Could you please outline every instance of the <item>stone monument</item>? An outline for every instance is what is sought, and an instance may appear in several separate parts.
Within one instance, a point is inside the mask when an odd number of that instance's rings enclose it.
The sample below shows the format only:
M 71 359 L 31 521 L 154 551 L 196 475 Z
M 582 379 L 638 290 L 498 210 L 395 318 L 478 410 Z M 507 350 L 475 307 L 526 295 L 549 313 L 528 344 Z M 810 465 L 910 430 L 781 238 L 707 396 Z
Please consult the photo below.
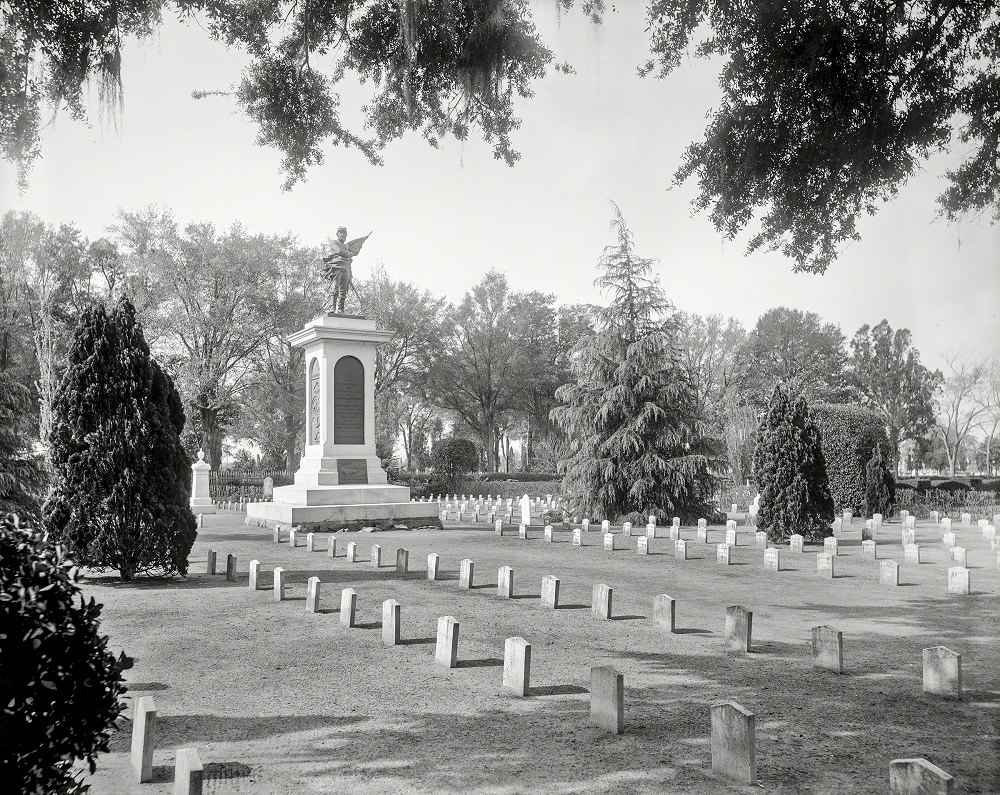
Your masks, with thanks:
M 246 523 L 260 526 L 297 525 L 307 532 L 330 532 L 345 529 L 441 526 L 435 503 L 411 502 L 408 487 L 387 485 L 387 476 L 375 451 L 374 383 L 376 347 L 392 338 L 391 332 L 377 330 L 375 322 L 362 316 L 326 312 L 289 337 L 290 343 L 305 350 L 306 406 L 305 450 L 292 485 L 273 488 L 273 501 L 248 503 Z

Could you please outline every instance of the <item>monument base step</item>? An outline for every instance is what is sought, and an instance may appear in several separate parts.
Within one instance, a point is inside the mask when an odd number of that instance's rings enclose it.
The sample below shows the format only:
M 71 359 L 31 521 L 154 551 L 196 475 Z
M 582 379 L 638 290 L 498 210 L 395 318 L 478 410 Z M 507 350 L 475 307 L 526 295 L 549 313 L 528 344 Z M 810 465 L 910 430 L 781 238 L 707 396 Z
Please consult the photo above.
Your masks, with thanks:
M 404 486 L 370 485 L 332 485 L 322 486 L 293 484 L 288 486 L 276 487 L 273 491 L 273 503 L 302 506 L 322 506 L 359 505 L 408 503 L 410 498 L 410 489 Z
M 300 526 L 304 532 L 337 532 L 342 530 L 355 531 L 370 527 L 379 530 L 442 527 L 436 503 L 390 502 L 359 504 L 317 505 L 292 504 L 272 502 L 248 503 L 245 524 L 271 528 L 278 526 Z

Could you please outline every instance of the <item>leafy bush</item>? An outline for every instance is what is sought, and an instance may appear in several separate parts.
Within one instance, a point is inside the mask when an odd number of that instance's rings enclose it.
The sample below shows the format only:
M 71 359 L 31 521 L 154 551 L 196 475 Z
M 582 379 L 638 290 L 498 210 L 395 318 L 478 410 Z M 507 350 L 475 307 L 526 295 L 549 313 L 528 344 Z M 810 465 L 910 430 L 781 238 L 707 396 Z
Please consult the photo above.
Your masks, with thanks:
M 107 637 L 99 635 L 101 604 L 80 598 L 72 562 L 40 533 L 17 527 L 11 516 L 0 520 L 0 658 L 3 666 L 0 693 L 3 717 L 0 721 L 0 763 L 5 791 L 38 794 L 88 792 L 71 770 L 76 760 L 86 759 L 93 773 L 97 752 L 107 751 L 110 732 L 124 708 L 121 670 L 132 662 L 123 656 L 117 660 L 107 649 Z
M 475 446 L 470 440 L 459 438 L 452 438 L 439 441 L 434 447 L 432 453 L 432 465 L 435 471 L 449 483 L 455 483 L 463 475 L 475 469 L 479 463 L 479 456 Z
M 945 480 L 937 483 L 933 486 L 933 490 L 947 492 L 966 492 L 972 490 L 969 485 L 960 481 L 950 480 Z
M 837 510 L 850 510 L 859 515 L 864 511 L 866 503 L 866 467 L 874 447 L 879 446 L 887 460 L 892 460 L 888 439 L 882 422 L 874 412 L 860 406 L 841 404 L 817 404 L 810 407 L 810 411 L 821 432 L 823 453 L 826 461 L 830 490 Z
M 110 313 L 103 305 L 85 310 L 69 351 L 68 365 L 53 402 L 52 457 L 55 484 L 43 510 L 45 525 L 55 539 L 67 542 L 81 564 L 99 568 L 117 568 L 123 581 L 131 580 L 136 573 L 158 569 L 168 573 L 187 572 L 187 558 L 196 536 L 196 522 L 189 506 L 191 470 L 179 438 L 185 421 L 181 400 L 170 378 L 152 358 L 131 304 L 123 299 Z
M 882 447 L 877 445 L 873 450 L 872 456 L 866 466 L 866 515 L 871 516 L 878 513 L 886 517 L 891 516 L 895 498 L 895 484 L 893 476 L 882 453 Z
M 798 533 L 810 540 L 820 540 L 832 534 L 834 507 L 829 488 L 820 432 L 813 420 L 803 398 L 798 396 L 793 403 L 780 384 L 775 386 L 766 415 L 760 426 L 753 456 L 753 477 L 761 493 L 760 511 L 757 516 L 757 526 L 779 541 L 788 540 L 791 535 Z

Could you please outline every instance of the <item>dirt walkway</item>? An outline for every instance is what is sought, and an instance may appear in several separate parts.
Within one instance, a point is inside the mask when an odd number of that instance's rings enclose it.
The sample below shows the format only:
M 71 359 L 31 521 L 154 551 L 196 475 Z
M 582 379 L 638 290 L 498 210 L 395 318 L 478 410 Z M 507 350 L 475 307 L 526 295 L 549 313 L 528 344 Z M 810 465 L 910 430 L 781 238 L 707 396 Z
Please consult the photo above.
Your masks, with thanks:
M 185 580 L 120 583 L 91 578 L 83 590 L 105 604 L 104 626 L 113 646 L 135 657 L 129 696 L 153 695 L 159 712 L 153 784 L 131 785 L 127 773 L 130 725 L 116 736 L 92 781 L 95 793 L 170 793 L 175 749 L 194 745 L 206 766 L 206 793 L 689 793 L 756 792 L 881 793 L 887 790 L 889 760 L 922 755 L 957 777 L 957 792 L 1000 792 L 1000 573 L 979 528 L 956 530 L 969 551 L 973 596 L 946 595 L 947 556 L 936 527 L 921 522 L 915 531 L 926 562 L 903 566 L 899 523 L 883 526 L 878 557 L 900 561 L 900 588 L 878 586 L 878 563 L 860 559 L 860 521 L 842 535 L 837 579 L 823 580 L 815 574 L 815 546 L 796 556 L 783 550 L 783 572 L 768 571 L 745 531 L 726 568 L 714 560 L 724 529 L 711 527 L 709 547 L 693 541 L 690 561 L 675 561 L 668 538 L 651 539 L 649 557 L 635 555 L 635 539 L 617 538 L 619 552 L 603 552 L 598 531 L 585 536 L 585 548 L 574 548 L 566 530 L 547 545 L 537 527 L 526 542 L 513 533 L 498 539 L 488 527 L 339 535 L 336 560 L 324 552 L 272 544 L 270 531 L 242 526 L 242 514 L 207 516 Z M 709 706 L 733 699 L 756 714 L 759 788 L 736 786 L 710 773 Z M 626 733 L 619 738 L 589 726 L 589 672 L 591 665 L 613 665 L 625 675 Z M 921 693 L 921 649 L 938 644 L 961 653 L 966 699 L 947 702 Z M 522 699 L 500 690 L 504 639 L 517 634 L 532 644 L 531 697 Z M 844 632 L 844 677 L 811 668 L 810 628 L 829 623 Z M 738 602 L 753 610 L 753 654 L 723 651 L 724 608 Z M 440 615 L 452 615 L 460 622 L 459 667 L 449 671 L 433 664 L 435 626 Z M 384 649 L 380 641 L 381 602 L 389 597 L 402 602 L 402 646 Z M 653 599 L 661 592 L 677 598 L 677 634 L 665 633 L 650 621 Z M 591 587 L 600 581 L 614 587 L 614 621 L 599 621 L 590 614 Z M 341 588 L 357 590 L 360 627 L 343 629 L 336 613 Z M 238 556 L 238 583 L 204 573 L 207 548 L 218 551 L 220 572 L 230 551 Z M 561 578 L 561 610 L 544 610 L 539 600 L 541 578 L 549 573 Z M 311 575 L 321 578 L 321 613 L 305 611 L 305 582 Z M 514 567 L 515 599 L 496 596 L 497 567 Z M 272 601 L 271 570 L 280 564 L 287 572 L 286 602 Z M 459 560 L 475 560 L 474 590 L 458 589 Z M 263 592 L 246 588 L 248 561 L 261 560 Z M 426 581 L 426 555 L 441 554 L 442 581 Z M 393 568 L 397 546 L 409 549 L 410 575 L 398 576 Z M 349 539 L 359 542 L 359 563 L 347 564 L 342 551 Z M 383 567 L 375 570 L 367 560 L 373 542 L 383 547 Z

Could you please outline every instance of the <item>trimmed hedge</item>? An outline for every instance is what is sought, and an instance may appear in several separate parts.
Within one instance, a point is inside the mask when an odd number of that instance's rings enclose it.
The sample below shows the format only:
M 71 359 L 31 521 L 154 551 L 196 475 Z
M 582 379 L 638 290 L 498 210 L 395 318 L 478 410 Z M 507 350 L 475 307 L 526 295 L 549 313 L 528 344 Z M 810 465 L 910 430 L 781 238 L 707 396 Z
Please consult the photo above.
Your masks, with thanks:
M 830 489 L 837 511 L 850 510 L 859 516 L 864 514 L 866 503 L 866 467 L 876 445 L 880 446 L 886 459 L 893 460 L 884 426 L 878 416 L 873 412 L 860 406 L 847 404 L 817 404 L 810 406 L 810 412 L 820 430 Z

